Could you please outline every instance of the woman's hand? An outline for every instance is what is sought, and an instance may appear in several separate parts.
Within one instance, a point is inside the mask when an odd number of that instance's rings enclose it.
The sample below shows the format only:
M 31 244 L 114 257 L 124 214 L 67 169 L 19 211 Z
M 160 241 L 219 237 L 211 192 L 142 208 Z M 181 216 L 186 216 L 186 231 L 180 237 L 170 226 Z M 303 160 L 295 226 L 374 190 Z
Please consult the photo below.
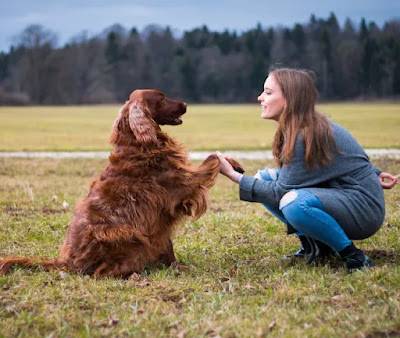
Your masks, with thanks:
M 241 178 L 242 174 L 236 172 L 229 162 L 227 161 L 223 155 L 217 152 L 218 153 L 216 153 L 220 161 L 220 173 L 231 179 L 233 181 L 237 183 L 238 183 L 240 178 Z
M 397 184 L 399 176 L 400 175 L 394 176 L 388 173 L 383 172 L 379 174 L 379 178 L 381 185 L 383 189 L 390 189 L 394 187 Z M 385 180 L 389 180 L 390 181 L 385 181 Z

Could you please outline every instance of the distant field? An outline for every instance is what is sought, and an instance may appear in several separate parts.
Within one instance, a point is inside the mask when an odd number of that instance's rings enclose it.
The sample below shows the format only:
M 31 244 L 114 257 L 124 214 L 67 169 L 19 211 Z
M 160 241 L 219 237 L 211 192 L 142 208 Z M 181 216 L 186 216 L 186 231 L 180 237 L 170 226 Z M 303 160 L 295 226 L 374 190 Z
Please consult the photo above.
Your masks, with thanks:
M 111 149 L 108 140 L 112 124 L 119 109 L 119 105 L 103 105 L 99 106 L 30 107 L 0 107 L 0 151 L 76 151 L 95 150 L 99 151 Z M 258 104 L 234 105 L 199 105 L 191 104 L 183 120 L 183 125 L 176 127 L 164 127 L 163 129 L 178 139 L 190 150 L 218 150 L 235 149 L 239 150 L 262 149 L 270 148 L 276 125 L 273 121 L 261 120 L 260 115 L 260 108 Z M 365 148 L 400 148 L 400 104 L 364 103 L 336 103 L 319 105 L 317 109 L 329 115 L 331 119 L 346 127 L 358 140 Z

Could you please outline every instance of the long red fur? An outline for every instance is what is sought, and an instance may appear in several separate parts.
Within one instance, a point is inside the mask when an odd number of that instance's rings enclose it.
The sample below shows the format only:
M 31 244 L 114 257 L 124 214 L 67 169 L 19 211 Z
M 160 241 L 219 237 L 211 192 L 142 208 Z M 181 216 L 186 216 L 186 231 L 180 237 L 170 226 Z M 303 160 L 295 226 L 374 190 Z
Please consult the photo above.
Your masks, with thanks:
M 186 150 L 160 129 L 159 124 L 169 124 L 170 118 L 178 118 L 187 110 L 184 102 L 170 100 L 164 97 L 162 93 L 154 90 L 135 90 L 121 109 L 113 127 L 110 141 L 115 147 L 109 158 L 109 165 L 101 175 L 92 182 L 89 192 L 76 206 L 74 216 L 70 224 L 58 258 L 54 259 L 9 257 L 0 260 L 1 272 L 5 274 L 14 265 L 26 267 L 41 266 L 47 270 L 60 269 L 92 275 L 96 277 L 128 277 L 133 273 L 140 273 L 148 261 L 159 261 L 168 265 L 176 262 L 172 242 L 175 229 L 185 216 L 200 218 L 207 210 L 208 191 L 216 182 L 220 166 L 217 156 L 211 155 L 197 168 L 188 159 Z M 241 168 L 237 162 L 229 160 L 235 167 Z

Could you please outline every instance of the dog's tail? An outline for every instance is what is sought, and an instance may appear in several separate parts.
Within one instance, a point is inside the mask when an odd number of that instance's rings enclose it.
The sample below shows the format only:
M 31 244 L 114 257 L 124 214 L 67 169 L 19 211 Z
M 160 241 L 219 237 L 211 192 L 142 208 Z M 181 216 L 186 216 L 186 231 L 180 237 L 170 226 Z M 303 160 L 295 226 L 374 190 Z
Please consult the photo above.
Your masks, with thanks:
M 47 259 L 40 257 L 8 257 L 0 260 L 0 270 L 2 274 L 6 274 L 12 266 L 19 266 L 27 268 L 38 267 L 43 267 L 46 271 L 55 270 L 64 270 L 67 266 L 66 262 L 60 259 Z

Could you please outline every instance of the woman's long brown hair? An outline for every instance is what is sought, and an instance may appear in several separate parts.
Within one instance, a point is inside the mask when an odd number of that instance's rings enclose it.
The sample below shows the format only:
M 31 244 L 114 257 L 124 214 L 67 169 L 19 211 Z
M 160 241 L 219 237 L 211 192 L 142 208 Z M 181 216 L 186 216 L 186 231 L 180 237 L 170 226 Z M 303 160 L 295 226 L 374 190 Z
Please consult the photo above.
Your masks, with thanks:
M 313 168 L 320 165 L 325 166 L 331 163 L 333 159 L 333 153 L 337 148 L 330 124 L 327 118 L 314 109 L 318 95 L 315 85 L 315 76 L 313 72 L 305 70 L 300 70 L 284 68 L 270 70 L 269 76 L 273 76 L 279 85 L 287 102 L 286 107 L 280 116 L 278 129 L 275 134 L 272 149 L 274 157 L 279 166 L 288 166 L 293 158 L 294 151 L 297 135 L 300 135 L 304 143 L 305 151 L 305 164 L 307 168 Z

